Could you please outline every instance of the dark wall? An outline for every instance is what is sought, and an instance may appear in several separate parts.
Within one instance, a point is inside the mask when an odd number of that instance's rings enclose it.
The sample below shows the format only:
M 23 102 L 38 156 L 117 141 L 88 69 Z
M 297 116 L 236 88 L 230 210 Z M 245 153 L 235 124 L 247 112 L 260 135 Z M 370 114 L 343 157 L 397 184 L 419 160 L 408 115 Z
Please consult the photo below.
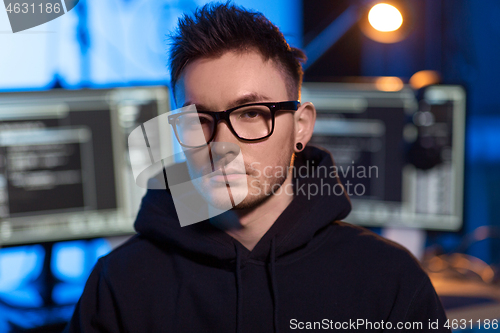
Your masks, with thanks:
M 360 66 L 361 62 L 361 46 L 362 34 L 359 28 L 356 26 L 352 28 L 316 62 L 305 72 L 304 81 L 311 81 L 339 80 L 343 77 L 350 76 L 358 76 L 362 75 Z M 305 46 L 315 38 L 315 37 L 352 4 L 353 0 L 344 0 L 328 1 L 321 0 L 317 1 L 303 1 L 303 10 L 304 20 L 303 27 L 304 31 L 303 42 Z

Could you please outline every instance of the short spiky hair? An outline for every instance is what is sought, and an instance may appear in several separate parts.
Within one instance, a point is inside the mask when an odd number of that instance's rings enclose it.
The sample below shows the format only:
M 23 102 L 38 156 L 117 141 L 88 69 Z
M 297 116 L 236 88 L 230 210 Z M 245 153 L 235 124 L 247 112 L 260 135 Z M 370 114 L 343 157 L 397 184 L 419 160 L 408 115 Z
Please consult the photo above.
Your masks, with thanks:
M 244 51 L 254 49 L 258 50 L 267 62 L 270 58 L 276 63 L 286 79 L 286 85 L 289 96 L 293 99 L 298 99 L 302 82 L 303 72 L 301 64 L 306 60 L 305 54 L 299 49 L 290 47 L 277 27 L 273 24 L 261 13 L 250 11 L 227 2 L 223 4 L 219 3 L 209 4 L 197 9 L 192 16 L 185 15 L 179 19 L 177 31 L 171 36 L 173 42 L 170 57 L 171 85 L 175 92 L 175 86 L 186 64 L 190 61 L 206 57 L 218 57 L 228 51 Z

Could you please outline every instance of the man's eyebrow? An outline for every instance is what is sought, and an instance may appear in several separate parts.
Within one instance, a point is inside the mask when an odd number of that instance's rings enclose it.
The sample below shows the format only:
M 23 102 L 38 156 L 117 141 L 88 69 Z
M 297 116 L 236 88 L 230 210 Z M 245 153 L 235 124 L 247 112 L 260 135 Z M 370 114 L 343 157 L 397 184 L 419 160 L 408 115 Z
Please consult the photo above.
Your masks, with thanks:
M 265 95 L 256 93 L 250 93 L 245 95 L 244 95 L 235 100 L 228 105 L 228 108 L 232 108 L 240 105 L 257 102 L 267 101 L 271 101 L 271 98 Z
M 237 106 L 250 103 L 266 101 L 270 101 L 273 100 L 269 97 L 265 95 L 256 93 L 250 93 L 242 96 L 238 98 L 230 103 L 229 104 L 227 108 L 230 109 Z M 195 103 L 197 110 L 201 110 L 208 111 L 208 110 L 215 111 L 223 111 L 221 110 L 210 110 L 213 108 L 210 108 L 202 104 L 196 103 L 191 102 L 193 101 L 187 101 L 183 104 L 183 108 L 184 107 Z
M 195 105 L 197 110 L 203 110 L 207 111 L 211 109 L 203 105 L 198 103 L 194 103 L 191 101 L 186 101 L 183 105 L 182 107 L 185 107 L 189 105 L 193 105 L 193 104 Z

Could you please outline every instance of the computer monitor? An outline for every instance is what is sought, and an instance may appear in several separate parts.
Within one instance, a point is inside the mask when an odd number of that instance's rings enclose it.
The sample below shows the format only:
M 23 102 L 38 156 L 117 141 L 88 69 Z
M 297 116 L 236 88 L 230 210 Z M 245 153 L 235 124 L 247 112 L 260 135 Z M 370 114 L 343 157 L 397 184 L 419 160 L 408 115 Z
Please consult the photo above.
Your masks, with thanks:
M 26 244 L 52 241 L 120 235 L 133 232 L 133 224 L 144 190 L 136 186 L 130 169 L 127 148 L 127 136 L 136 126 L 169 110 L 169 93 L 167 87 L 133 87 L 129 88 L 94 90 L 63 90 L 5 93 L 0 94 L 0 245 Z M 172 140 L 165 140 L 166 150 L 171 149 Z
M 305 83 L 302 92 L 302 101 L 312 101 L 318 112 L 311 144 L 321 146 L 331 152 L 337 167 L 337 172 L 352 200 L 353 209 L 346 221 L 370 227 L 393 227 L 444 230 L 459 230 L 463 222 L 465 115 L 465 92 L 461 86 L 430 86 L 424 91 L 420 100 L 416 98 L 417 93 L 407 86 L 395 91 L 381 91 L 375 84 L 335 83 Z

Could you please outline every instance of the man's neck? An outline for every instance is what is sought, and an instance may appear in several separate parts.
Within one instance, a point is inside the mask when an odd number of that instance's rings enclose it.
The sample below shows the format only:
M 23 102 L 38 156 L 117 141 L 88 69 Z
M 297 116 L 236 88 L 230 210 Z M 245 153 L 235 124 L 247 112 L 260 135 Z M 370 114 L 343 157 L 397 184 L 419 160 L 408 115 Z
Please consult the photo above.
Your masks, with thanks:
M 211 223 L 223 230 L 251 251 L 259 241 L 270 228 L 285 209 L 286 209 L 293 199 L 293 195 L 284 190 L 291 186 L 292 178 L 290 174 L 282 185 L 282 190 L 277 192 L 257 206 L 251 209 L 234 210 L 229 211 L 211 219 Z

